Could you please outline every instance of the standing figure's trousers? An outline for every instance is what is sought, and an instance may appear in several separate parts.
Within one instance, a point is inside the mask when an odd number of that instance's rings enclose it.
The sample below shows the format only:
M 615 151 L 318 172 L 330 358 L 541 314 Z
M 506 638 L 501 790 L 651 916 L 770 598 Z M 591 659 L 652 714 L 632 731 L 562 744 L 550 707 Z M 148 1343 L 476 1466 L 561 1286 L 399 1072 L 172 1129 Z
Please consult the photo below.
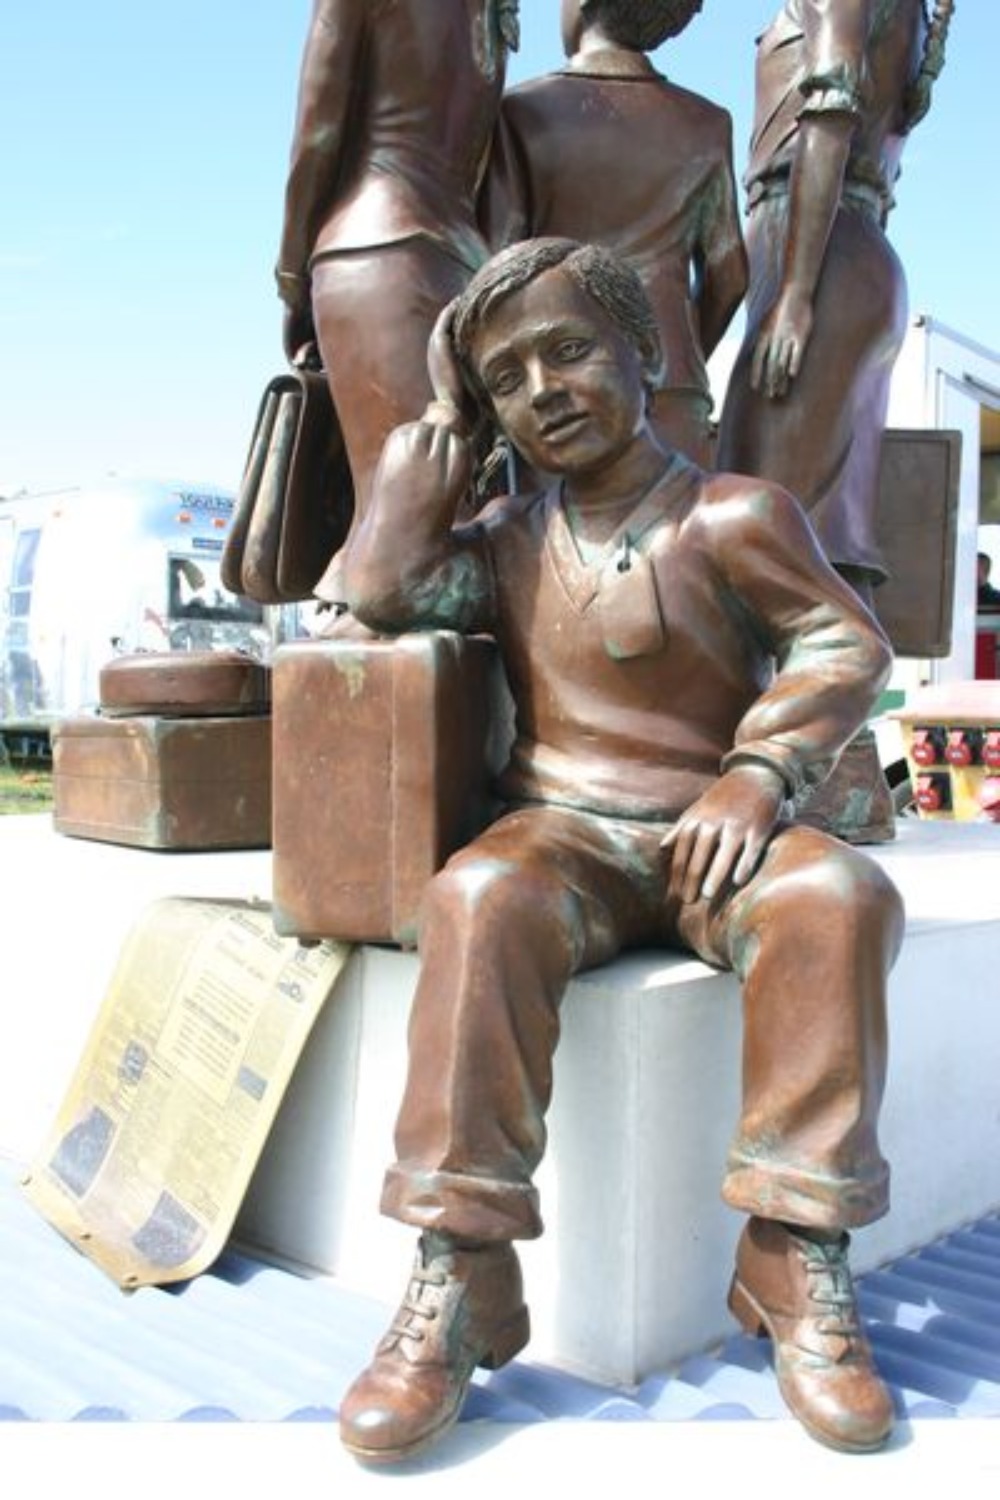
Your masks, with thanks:
M 750 278 L 744 339 L 727 386 L 720 425 L 716 466 L 720 471 L 755 475 L 784 486 L 800 501 L 830 561 L 839 569 L 851 568 L 877 583 L 887 576 L 878 536 L 881 446 L 888 406 L 891 375 L 907 329 L 908 302 L 905 272 L 873 209 L 847 193 L 831 228 L 813 307 L 814 323 L 801 368 L 784 396 L 775 399 L 752 385 L 754 355 L 761 329 L 779 294 L 788 238 L 788 193 L 776 193 L 753 208 L 747 230 Z
M 311 269 L 313 315 L 327 379 L 343 437 L 353 479 L 354 509 L 351 535 L 366 512 L 377 467 L 386 438 L 398 425 L 419 419 L 434 394 L 427 366 L 428 341 L 441 309 L 462 290 L 473 273 L 429 236 L 415 235 L 407 240 L 362 251 L 329 253 L 314 259 Z M 343 601 L 343 587 L 336 558 L 316 589 L 316 596 L 329 602 Z
M 858 1226 L 878 1218 L 888 1208 L 888 1168 L 878 1148 L 877 1123 L 886 1069 L 885 986 L 902 936 L 903 912 L 896 889 L 869 857 L 813 829 L 781 827 L 748 885 L 690 905 L 666 899 L 667 858 L 659 848 L 665 827 L 611 819 L 547 805 L 510 812 L 454 857 L 427 887 L 420 941 L 421 969 L 410 1021 L 408 1078 L 396 1130 L 397 1159 L 385 1176 L 382 1211 L 419 1227 L 479 1242 L 534 1237 L 543 1229 L 532 1176 L 543 1154 L 561 1002 L 571 974 L 610 960 L 623 948 L 657 944 L 692 950 L 715 967 L 734 970 L 742 982 L 744 1019 L 742 1111 L 728 1157 L 722 1195 L 732 1206 L 761 1216 L 824 1229 Z

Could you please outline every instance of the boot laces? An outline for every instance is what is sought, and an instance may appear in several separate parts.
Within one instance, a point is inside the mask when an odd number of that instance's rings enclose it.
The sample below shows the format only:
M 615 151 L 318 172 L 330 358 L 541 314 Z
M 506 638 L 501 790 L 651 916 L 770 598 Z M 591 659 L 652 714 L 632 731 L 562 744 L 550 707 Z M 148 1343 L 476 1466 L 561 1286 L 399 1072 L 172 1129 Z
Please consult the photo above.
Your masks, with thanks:
M 384 1343 L 404 1336 L 419 1343 L 426 1337 L 426 1330 L 419 1326 L 419 1320 L 432 1321 L 437 1318 L 440 1309 L 436 1298 L 425 1296 L 428 1288 L 439 1289 L 445 1286 L 447 1279 L 446 1272 L 432 1263 L 427 1266 L 414 1266 L 406 1292 Z
M 861 1335 L 854 1290 L 844 1242 L 822 1242 L 805 1239 L 796 1239 L 807 1276 L 809 1299 L 826 1311 L 816 1322 L 817 1330 L 824 1335 L 839 1336 L 846 1340 L 848 1349 L 855 1346 Z

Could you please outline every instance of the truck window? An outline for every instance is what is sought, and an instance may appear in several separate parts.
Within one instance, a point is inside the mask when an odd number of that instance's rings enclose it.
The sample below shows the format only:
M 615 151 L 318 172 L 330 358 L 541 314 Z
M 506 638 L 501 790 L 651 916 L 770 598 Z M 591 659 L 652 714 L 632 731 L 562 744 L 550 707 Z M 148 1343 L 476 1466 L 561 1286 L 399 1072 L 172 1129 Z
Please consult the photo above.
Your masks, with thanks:
M 29 618 L 41 529 L 34 526 L 19 533 L 15 544 L 8 597 L 8 615 L 6 625 L 5 655 L 0 673 L 3 718 L 16 720 L 29 718 L 47 705 L 39 664 L 32 655 L 29 642 Z
M 14 556 L 11 580 L 9 610 L 11 617 L 25 618 L 29 615 L 31 595 L 41 532 L 39 527 L 24 531 L 18 536 Z
M 253 624 L 260 624 L 263 620 L 262 606 L 242 596 L 233 595 L 222 586 L 220 575 L 220 558 L 212 555 L 184 556 L 173 555 L 169 559 L 168 607 L 171 620 L 201 620 Z

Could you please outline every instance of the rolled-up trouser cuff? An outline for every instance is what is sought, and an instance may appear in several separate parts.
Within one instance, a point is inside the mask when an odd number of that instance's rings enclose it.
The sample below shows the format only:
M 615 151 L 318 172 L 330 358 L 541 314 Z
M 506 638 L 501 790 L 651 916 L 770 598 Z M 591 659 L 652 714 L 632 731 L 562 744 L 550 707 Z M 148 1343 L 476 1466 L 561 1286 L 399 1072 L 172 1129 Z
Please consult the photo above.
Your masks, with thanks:
M 519 1184 L 463 1173 L 412 1171 L 396 1163 L 386 1171 L 381 1201 L 381 1213 L 424 1230 L 437 1230 L 468 1240 L 488 1242 L 538 1238 L 543 1231 L 538 1192 L 530 1183 Z
M 776 1163 L 744 1158 L 737 1152 L 730 1152 L 722 1190 L 723 1201 L 747 1214 L 817 1229 L 857 1228 L 872 1223 L 888 1212 L 890 1169 L 884 1161 L 863 1177 L 846 1178 L 799 1170 Z

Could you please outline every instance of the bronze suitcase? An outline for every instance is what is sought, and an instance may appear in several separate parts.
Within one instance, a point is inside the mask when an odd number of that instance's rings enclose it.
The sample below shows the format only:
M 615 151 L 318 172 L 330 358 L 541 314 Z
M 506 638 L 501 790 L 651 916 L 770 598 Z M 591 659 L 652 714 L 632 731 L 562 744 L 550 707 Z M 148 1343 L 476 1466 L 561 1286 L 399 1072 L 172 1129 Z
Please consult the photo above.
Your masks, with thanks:
M 238 651 L 203 651 L 191 652 L 137 653 L 114 658 L 101 669 L 99 680 L 101 713 L 110 716 L 154 715 L 193 717 L 267 713 L 270 705 L 270 674 L 267 666 Z
M 114 718 L 91 715 L 64 720 L 52 729 L 54 826 L 61 834 L 158 850 L 204 850 L 269 847 L 270 841 L 271 781 L 271 721 L 269 715 L 186 718 L 143 716 Z
M 362 642 L 339 639 L 293 642 L 277 648 L 273 663 L 274 780 L 273 837 L 273 918 L 278 934 L 303 938 L 395 943 L 408 948 L 415 940 L 419 905 L 425 884 L 456 848 L 469 841 L 490 819 L 490 746 L 496 743 L 494 703 L 502 683 L 493 641 L 436 631 Z

